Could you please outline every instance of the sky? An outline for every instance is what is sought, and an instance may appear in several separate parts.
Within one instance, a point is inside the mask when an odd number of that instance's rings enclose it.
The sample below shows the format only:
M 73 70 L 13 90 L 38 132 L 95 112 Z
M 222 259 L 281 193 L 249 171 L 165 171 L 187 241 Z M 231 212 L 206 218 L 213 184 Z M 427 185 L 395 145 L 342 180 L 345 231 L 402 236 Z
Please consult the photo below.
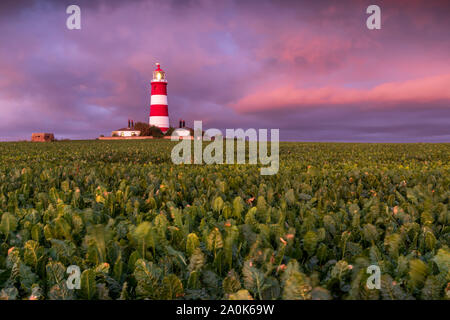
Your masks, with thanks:
M 446 0 L 389 0 L 297 1 L 271 0 L 69 0 L 50 1 L 36 0 L 1 0 L 0 5 L 0 141 L 29 140 L 32 132 L 53 132 L 58 139 L 92 139 L 126 126 L 128 120 L 148 122 L 150 98 L 150 80 L 157 61 L 165 71 L 168 82 L 168 100 L 171 125 L 176 127 L 181 117 L 191 127 L 194 120 L 203 120 L 203 129 L 252 128 L 279 129 L 281 141 L 397 142 L 450 142 L 450 2 Z M 81 9 L 81 30 L 68 30 L 66 7 L 76 3 Z M 368 30 L 366 7 L 376 3 L 381 9 L 381 30 Z

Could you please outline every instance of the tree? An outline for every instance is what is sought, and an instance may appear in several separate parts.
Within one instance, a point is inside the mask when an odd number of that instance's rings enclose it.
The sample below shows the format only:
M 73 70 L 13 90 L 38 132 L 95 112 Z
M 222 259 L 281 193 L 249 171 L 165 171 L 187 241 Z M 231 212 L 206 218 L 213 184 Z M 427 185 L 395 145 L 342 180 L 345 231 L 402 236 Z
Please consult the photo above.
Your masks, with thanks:
M 138 122 L 134 124 L 134 129 L 140 131 L 140 136 L 150 136 L 150 128 L 149 124 L 142 122 Z

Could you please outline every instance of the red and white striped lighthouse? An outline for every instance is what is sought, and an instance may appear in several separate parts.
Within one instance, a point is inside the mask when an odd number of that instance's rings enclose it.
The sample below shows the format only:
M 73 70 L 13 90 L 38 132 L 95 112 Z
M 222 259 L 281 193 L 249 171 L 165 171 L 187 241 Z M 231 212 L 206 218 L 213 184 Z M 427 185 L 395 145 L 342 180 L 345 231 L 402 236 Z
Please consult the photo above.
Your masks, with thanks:
M 159 127 L 164 134 L 169 128 L 168 106 L 167 97 L 167 81 L 165 76 L 165 72 L 160 68 L 160 64 L 156 63 L 157 68 L 153 71 L 153 78 L 151 82 L 151 101 L 150 110 L 149 125 Z

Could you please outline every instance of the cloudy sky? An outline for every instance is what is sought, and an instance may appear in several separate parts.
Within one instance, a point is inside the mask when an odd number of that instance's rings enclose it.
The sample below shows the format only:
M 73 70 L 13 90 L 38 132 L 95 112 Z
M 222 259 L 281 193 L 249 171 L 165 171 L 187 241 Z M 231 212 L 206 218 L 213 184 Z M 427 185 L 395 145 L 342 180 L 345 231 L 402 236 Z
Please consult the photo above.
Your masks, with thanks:
M 194 120 L 202 120 L 205 128 L 279 128 L 281 140 L 317 141 L 404 142 L 450 142 L 450 4 L 448 0 L 361 1 L 205 0 L 138 0 L 134 1 L 94 0 L 47 1 L 27 0 L 1 0 L 0 5 L 0 140 L 29 139 L 32 132 L 54 132 L 57 138 L 94 138 L 125 126 L 128 118 L 148 122 L 151 74 L 157 61 L 167 73 L 168 83 L 169 114 L 173 127 L 183 117 L 190 126 Z M 368 30 L 366 26 L 366 9 L 371 3 L 381 6 L 382 30 Z M 67 30 L 66 25 L 66 7 L 77 3 L 81 8 L 81 30 Z

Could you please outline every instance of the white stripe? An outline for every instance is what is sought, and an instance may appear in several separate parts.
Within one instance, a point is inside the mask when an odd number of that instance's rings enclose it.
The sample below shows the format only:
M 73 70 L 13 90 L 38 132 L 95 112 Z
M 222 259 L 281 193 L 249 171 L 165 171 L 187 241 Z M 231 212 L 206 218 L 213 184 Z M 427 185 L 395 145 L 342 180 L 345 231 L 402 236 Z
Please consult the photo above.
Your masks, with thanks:
M 163 79 L 158 80 L 156 79 L 152 79 L 151 82 L 152 83 L 162 82 L 167 83 L 167 80 Z
M 169 128 L 169 117 L 167 116 L 151 116 L 149 122 L 149 124 L 154 126 L 166 128 Z
M 167 95 L 151 95 L 151 105 L 166 105 L 168 104 L 167 99 Z

